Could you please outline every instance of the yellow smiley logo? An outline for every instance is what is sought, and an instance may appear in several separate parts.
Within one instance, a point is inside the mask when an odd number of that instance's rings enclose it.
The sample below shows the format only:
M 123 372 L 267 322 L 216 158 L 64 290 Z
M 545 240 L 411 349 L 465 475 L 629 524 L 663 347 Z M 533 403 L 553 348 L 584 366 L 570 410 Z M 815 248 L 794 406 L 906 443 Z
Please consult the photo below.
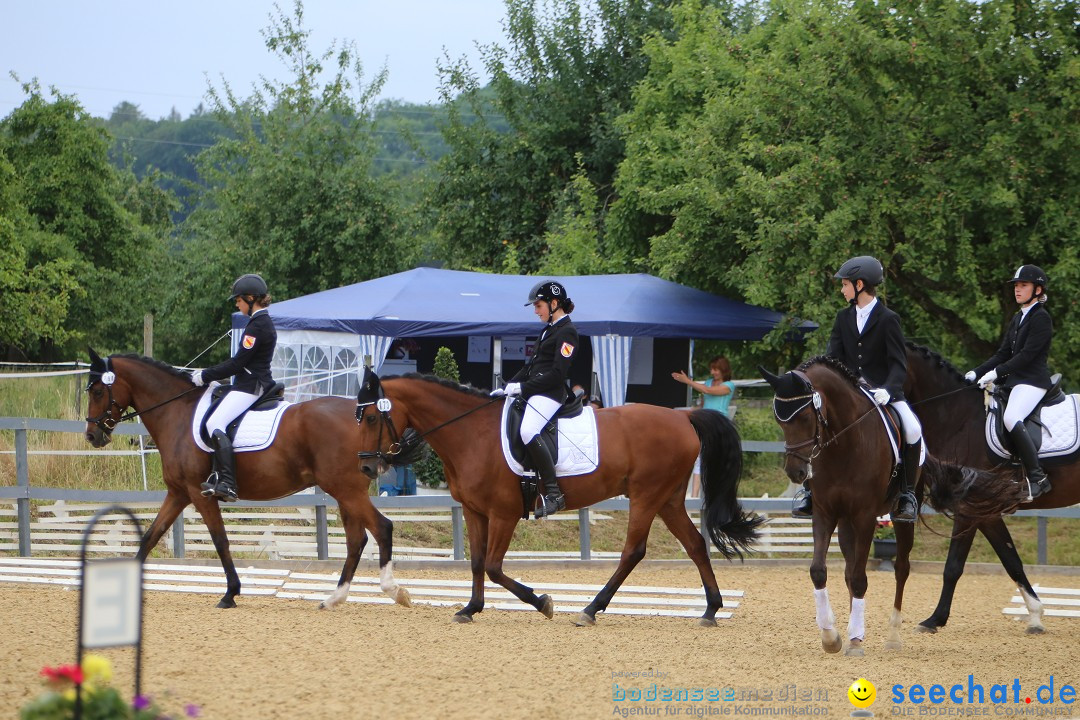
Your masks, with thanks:
M 868 707 L 874 703 L 876 699 L 876 689 L 874 684 L 864 678 L 859 678 L 851 684 L 848 690 L 848 697 L 851 704 L 857 708 L 864 709 Z

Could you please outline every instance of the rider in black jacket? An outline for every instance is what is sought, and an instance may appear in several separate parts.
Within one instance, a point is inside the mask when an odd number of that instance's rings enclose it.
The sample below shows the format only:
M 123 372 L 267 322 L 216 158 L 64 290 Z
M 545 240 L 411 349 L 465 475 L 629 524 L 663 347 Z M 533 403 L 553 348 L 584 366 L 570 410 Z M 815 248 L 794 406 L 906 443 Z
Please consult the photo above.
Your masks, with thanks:
M 276 330 L 267 310 L 271 300 L 266 283 L 258 274 L 248 274 L 240 277 L 233 284 L 230 300 L 234 300 L 237 308 L 250 318 L 243 332 L 236 355 L 227 360 L 206 370 L 197 370 L 192 373 L 192 381 L 197 386 L 235 376 L 231 389 L 208 419 L 206 425 L 214 446 L 214 473 L 200 486 L 205 497 L 215 496 L 227 503 L 237 499 L 233 446 L 226 432 L 227 426 L 251 406 L 262 394 L 274 385 L 271 373 L 271 364 L 277 340 Z
M 874 400 L 879 405 L 891 405 L 900 417 L 903 436 L 901 488 L 891 514 L 894 521 L 915 522 L 918 511 L 918 503 L 912 490 L 916 486 L 921 468 L 920 463 L 922 426 L 904 399 L 903 386 L 907 374 L 905 342 L 898 315 L 876 298 L 876 288 L 884 279 L 883 266 L 874 257 L 859 256 L 845 262 L 834 277 L 842 280 L 842 293 L 850 305 L 837 313 L 826 353 L 842 362 L 870 384 Z M 794 517 L 809 517 L 812 513 L 812 498 L 808 487 L 791 510 Z
M 539 337 L 532 357 L 504 388 L 492 391 L 493 396 L 506 395 L 511 396 L 520 395 L 528 401 L 521 426 L 520 435 L 545 491 L 541 506 L 534 515 L 539 519 L 565 508 L 565 498 L 556 478 L 554 460 L 538 436 L 548 422 L 560 409 L 567 397 L 567 380 L 571 364 L 579 344 L 579 335 L 569 316 L 575 305 L 567 296 L 565 288 L 557 281 L 544 281 L 535 285 L 530 292 L 526 306 L 532 305 L 536 314 L 546 326 Z
M 1008 282 L 1013 284 L 1014 297 L 1020 308 L 1009 324 L 999 349 L 991 358 L 966 374 L 965 379 L 972 383 L 977 378 L 981 388 L 996 380 L 1010 390 L 1008 402 L 1002 418 L 1004 426 L 1025 469 L 1029 482 L 1031 500 L 1049 491 L 1051 484 L 1040 464 L 1035 446 L 1024 425 L 1024 421 L 1052 386 L 1047 360 L 1053 333 L 1052 319 L 1044 306 L 1048 278 L 1040 266 L 1022 265 Z

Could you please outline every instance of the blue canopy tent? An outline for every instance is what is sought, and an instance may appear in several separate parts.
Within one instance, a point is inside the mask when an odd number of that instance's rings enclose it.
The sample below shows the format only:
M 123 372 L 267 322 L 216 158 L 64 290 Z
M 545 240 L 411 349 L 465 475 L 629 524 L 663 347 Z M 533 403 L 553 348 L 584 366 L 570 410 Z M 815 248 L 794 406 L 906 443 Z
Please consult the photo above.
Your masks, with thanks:
M 531 308 L 524 306 L 528 291 L 541 277 L 491 274 L 428 268 L 417 269 L 275 303 L 269 309 L 279 333 L 280 374 L 303 376 L 309 365 L 331 374 L 330 394 L 348 395 L 346 372 L 354 372 L 367 355 L 378 371 L 394 338 L 447 336 L 536 336 L 539 328 Z M 580 333 L 591 338 L 594 364 L 608 405 L 622 404 L 625 393 L 632 337 L 759 340 L 785 320 L 780 313 L 724 298 L 644 274 L 557 277 L 577 305 L 572 317 Z M 800 334 L 817 328 L 815 323 L 803 322 L 793 329 Z

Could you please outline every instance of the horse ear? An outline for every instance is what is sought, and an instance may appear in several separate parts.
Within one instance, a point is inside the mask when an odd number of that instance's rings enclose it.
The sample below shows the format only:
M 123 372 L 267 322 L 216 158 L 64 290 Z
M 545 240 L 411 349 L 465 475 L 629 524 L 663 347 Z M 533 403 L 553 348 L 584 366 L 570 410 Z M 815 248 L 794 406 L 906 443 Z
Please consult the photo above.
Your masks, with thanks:
M 758 369 L 761 373 L 763 377 L 775 390 L 779 390 L 779 386 L 781 382 L 781 378 L 770 372 L 759 364 Z
M 363 366 L 357 397 L 358 404 L 368 404 L 376 402 L 380 396 L 381 383 L 379 377 L 370 367 Z
M 90 365 L 92 370 L 99 371 L 103 371 L 105 367 L 105 364 L 103 360 L 93 348 L 88 346 L 88 350 L 90 359 Z

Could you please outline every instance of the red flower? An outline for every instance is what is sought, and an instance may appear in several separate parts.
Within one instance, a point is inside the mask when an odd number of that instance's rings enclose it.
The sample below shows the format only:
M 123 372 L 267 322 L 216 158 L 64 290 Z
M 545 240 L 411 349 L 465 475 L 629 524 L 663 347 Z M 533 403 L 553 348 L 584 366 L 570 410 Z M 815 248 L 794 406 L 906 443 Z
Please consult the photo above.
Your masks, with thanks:
M 40 674 L 45 677 L 50 684 L 60 686 L 67 682 L 74 684 L 81 684 L 84 678 L 81 668 L 77 665 L 62 665 L 54 668 L 46 666 L 41 670 Z

